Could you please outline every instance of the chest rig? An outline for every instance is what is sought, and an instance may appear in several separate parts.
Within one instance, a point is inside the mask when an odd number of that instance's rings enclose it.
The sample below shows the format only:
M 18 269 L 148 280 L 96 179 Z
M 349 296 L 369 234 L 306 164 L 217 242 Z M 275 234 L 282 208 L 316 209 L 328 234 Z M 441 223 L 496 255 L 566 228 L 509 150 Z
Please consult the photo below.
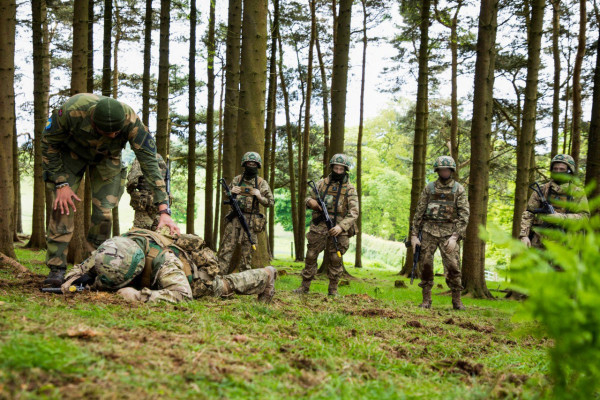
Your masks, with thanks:
M 260 177 L 255 177 L 253 185 L 245 181 L 241 175 L 236 177 L 234 181 L 234 185 L 242 187 L 241 193 L 237 196 L 238 203 L 242 212 L 247 213 L 258 213 L 259 211 L 258 202 L 256 198 L 252 193 L 252 189 L 258 188 L 264 179 Z
M 429 199 L 423 219 L 436 222 L 452 222 L 457 216 L 457 210 L 456 203 L 458 186 L 458 182 L 455 181 L 450 191 L 445 190 L 441 191 L 435 187 L 435 182 L 430 182 L 427 186 L 427 191 L 429 194 Z

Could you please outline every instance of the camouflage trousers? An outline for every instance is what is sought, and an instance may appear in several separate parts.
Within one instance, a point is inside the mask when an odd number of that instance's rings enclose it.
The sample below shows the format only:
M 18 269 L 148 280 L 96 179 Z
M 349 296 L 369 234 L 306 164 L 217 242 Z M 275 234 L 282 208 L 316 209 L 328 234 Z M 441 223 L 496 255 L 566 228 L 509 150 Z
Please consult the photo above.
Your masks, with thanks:
M 237 246 L 240 245 L 240 257 L 239 272 L 252 269 L 251 265 L 252 255 L 252 247 L 247 235 L 238 219 L 235 218 L 229 222 L 226 222 L 224 230 L 222 242 L 219 248 L 218 255 L 229 267 L 229 271 L 235 270 L 235 266 L 231 266 L 231 261 Z M 251 235 L 254 242 L 257 242 L 257 234 L 250 229 Z M 249 215 L 245 214 L 249 225 L 250 225 Z
M 307 250 L 305 260 L 305 266 L 301 274 L 304 280 L 312 280 L 316 274 L 318 269 L 317 260 L 319 254 L 327 248 L 329 252 L 323 256 L 329 258 L 330 263 L 328 269 L 328 279 L 338 281 L 343 271 L 343 260 L 337 256 L 335 247 L 331 236 L 319 234 L 313 231 L 309 231 L 306 236 L 307 242 Z M 347 235 L 338 235 L 339 249 L 342 255 L 348 250 L 349 244 L 349 239 Z
M 122 168 L 120 173 L 104 181 L 95 166 L 89 166 L 89 177 L 91 185 L 92 199 L 92 207 L 91 222 L 87 237 L 87 251 L 90 252 L 97 248 L 100 244 L 110 237 L 112 232 L 112 209 L 117 206 L 124 191 L 126 174 L 126 168 Z M 62 214 L 58 208 L 51 213 L 47 233 L 47 250 L 46 263 L 50 269 L 66 269 L 67 248 L 73 234 L 74 226 L 74 214 L 72 208 L 68 214 Z M 83 176 L 83 171 L 81 175 L 69 174 L 68 182 L 73 191 L 77 192 Z M 53 183 L 47 183 L 52 192 L 51 203 L 55 200 L 56 191 Z M 79 204 L 78 212 L 84 213 L 83 204 Z
M 435 251 L 439 248 L 443 264 L 446 274 L 446 283 L 451 290 L 462 290 L 460 262 L 460 249 L 458 243 L 453 251 L 448 251 L 444 245 L 446 241 L 450 238 L 451 235 L 439 237 L 434 236 L 426 232 L 422 232 L 421 249 L 419 264 L 421 275 L 421 281 L 418 285 L 423 288 L 428 287 L 432 287 L 434 283 L 433 263 Z
M 232 293 L 228 295 L 236 294 L 245 295 L 259 294 L 264 291 L 269 281 L 269 275 L 265 268 L 249 270 L 224 276 L 219 275 L 212 278 L 208 277 L 202 278 L 195 278 L 191 285 L 194 299 L 207 296 L 221 297 L 225 297 L 225 284 L 227 284 Z
M 192 290 L 189 281 L 184 272 L 183 265 L 179 259 L 173 252 L 166 252 L 164 262 L 153 279 L 152 288 L 143 288 L 141 292 L 142 297 L 142 301 L 149 302 L 165 301 L 173 303 L 176 303 L 192 299 Z
M 160 217 L 156 212 L 152 213 L 148 211 L 144 211 L 136 210 L 134 214 L 133 227 L 155 231 L 159 223 Z

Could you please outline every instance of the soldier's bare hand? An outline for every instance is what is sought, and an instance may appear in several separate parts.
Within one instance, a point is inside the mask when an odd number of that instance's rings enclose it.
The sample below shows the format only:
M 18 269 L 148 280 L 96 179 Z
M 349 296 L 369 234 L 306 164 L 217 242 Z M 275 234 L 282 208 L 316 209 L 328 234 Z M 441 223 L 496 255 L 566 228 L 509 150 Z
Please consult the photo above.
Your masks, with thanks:
M 338 225 L 335 226 L 329 230 L 329 235 L 333 237 L 337 237 L 338 236 L 342 233 L 343 229 Z
M 411 239 L 411 244 L 413 252 L 414 254 L 417 246 L 421 246 L 421 242 L 417 236 L 412 236 Z
M 132 287 L 127 287 L 117 290 L 117 294 L 127 301 L 131 302 L 142 301 L 141 296 L 141 292 Z
M 82 275 L 77 274 L 77 275 L 72 276 L 72 277 L 61 285 L 61 291 L 63 294 L 67 294 L 70 293 L 69 289 L 72 285 L 75 280 L 79 279 Z
M 164 214 L 160 214 L 159 221 L 159 223 L 157 227 L 157 232 L 161 227 L 165 226 L 169 227 L 171 236 L 178 235 L 180 234 L 180 230 L 177 225 L 168 214 L 162 213 Z
M 529 238 L 530 237 L 524 236 L 520 238 L 521 242 L 525 244 L 527 247 L 531 247 L 531 242 Z
M 260 190 L 258 188 L 254 188 L 252 189 L 251 190 L 251 194 L 257 198 L 258 200 L 262 199 L 262 196 Z
M 445 243 L 446 250 L 449 252 L 453 252 L 457 245 L 457 239 L 455 236 L 451 236 Z
M 307 204 L 309 205 L 307 206 L 313 210 L 318 211 L 322 211 L 322 209 L 316 200 L 312 199 L 310 199 Z
M 69 207 L 73 207 L 73 212 L 76 212 L 76 208 L 73 200 L 82 201 L 73 191 L 69 186 L 65 186 L 56 190 L 56 198 L 53 204 L 53 210 L 61 209 L 61 214 L 69 215 Z
M 235 186 L 231 189 L 231 193 L 236 194 L 240 194 L 242 190 L 241 187 L 237 186 Z

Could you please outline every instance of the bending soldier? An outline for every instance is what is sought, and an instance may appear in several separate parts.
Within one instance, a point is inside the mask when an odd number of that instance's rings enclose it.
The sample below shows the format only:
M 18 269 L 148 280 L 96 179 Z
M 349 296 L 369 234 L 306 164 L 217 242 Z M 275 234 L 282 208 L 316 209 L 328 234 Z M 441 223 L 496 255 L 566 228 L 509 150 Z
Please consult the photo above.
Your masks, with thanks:
M 231 193 L 237 195 L 238 204 L 248 223 L 253 241 L 257 242 L 257 234 L 264 231 L 266 223 L 265 215 L 261 211 L 261 207 L 272 207 L 274 203 L 273 195 L 267 181 L 258 176 L 258 170 L 262 165 L 262 160 L 259 154 L 254 152 L 246 152 L 242 158 L 241 165 L 244 170 L 243 174 L 235 177 L 230 184 Z M 232 212 L 226 218 L 222 242 L 219 248 L 219 255 L 230 268 L 230 272 L 236 268 L 230 264 L 237 245 L 241 246 L 241 258 L 239 271 L 251 270 L 252 250 L 251 244 L 241 224 Z
M 80 200 L 75 193 L 88 166 L 92 192 L 92 213 L 90 229 L 87 235 L 87 251 L 92 251 L 111 236 L 112 210 L 118 203 L 124 189 L 126 171 L 121 161 L 122 148 L 129 142 L 139 162 L 147 183 L 154 192 L 154 200 L 161 214 L 159 226 L 167 225 L 172 232 L 180 232 L 170 216 L 165 185 L 156 160 L 156 145 L 153 138 L 131 107 L 113 99 L 83 92 L 68 99 L 60 108 L 53 111 L 42 137 L 43 173 L 44 180 L 52 191 L 53 210 L 48 227 L 46 262 L 51 271 L 43 284 L 57 286 L 62 283 L 66 267 L 67 248 L 73 234 L 75 205 L 74 200 Z
M 336 297 L 339 280 L 343 271 L 343 263 L 342 258 L 338 256 L 332 237 L 337 237 L 339 250 L 342 256 L 346 252 L 349 246 L 349 238 L 355 235 L 356 231 L 355 221 L 358 217 L 359 211 L 358 197 L 355 188 L 349 181 L 348 172 L 350 165 L 348 157 L 343 154 L 335 154 L 330 161 L 331 173 L 324 179 L 319 180 L 316 186 L 320 196 L 327 206 L 327 210 L 335 224 L 334 228 L 328 229 L 323 217 L 322 210 L 316 200 L 316 194 L 312 191 L 305 201 L 307 208 L 313 209 L 313 216 L 309 231 L 306 236 L 307 242 L 307 251 L 305 261 L 305 266 L 301 274 L 303 280 L 300 287 L 293 292 L 300 293 L 309 293 L 311 282 L 317 272 L 317 259 L 319 254 L 327 248 L 329 253 L 324 256 L 329 257 L 328 277 L 329 281 L 328 294 Z
M 454 309 L 464 310 L 465 308 L 461 301 L 461 293 L 463 289 L 461 280 L 460 257 L 460 248 L 458 242 L 464 237 L 469 217 L 469 206 L 466 194 L 462 185 L 453 179 L 452 175 L 456 168 L 456 164 L 453 158 L 448 156 L 441 156 L 436 159 L 433 165 L 434 169 L 438 174 L 438 179 L 425 187 L 420 196 L 411 227 L 411 240 L 413 255 L 417 246 L 421 246 L 420 261 L 421 281 L 419 285 L 422 289 L 423 300 L 420 307 L 425 308 L 431 308 L 432 299 L 431 292 L 434 282 L 433 262 L 435 252 L 439 247 L 446 274 L 446 282 L 452 292 L 452 304 Z M 420 230 L 422 234 L 422 239 L 417 238 Z
M 274 267 L 268 267 L 225 276 L 219 275 L 220 263 L 213 251 L 208 248 L 200 237 L 190 234 L 180 235 L 173 239 L 152 231 L 134 228 L 126 234 L 109 239 L 102 244 L 82 263 L 74 267 L 66 276 L 66 281 L 61 288 L 65 294 L 73 282 L 86 274 L 93 279 L 90 289 L 115 291 L 128 301 L 152 302 L 163 301 L 175 303 L 205 296 L 226 297 L 236 294 L 258 294 L 258 301 L 270 302 L 274 294 L 274 283 L 277 273 Z
M 574 160 L 570 155 L 563 154 L 559 154 L 552 159 L 550 164 L 551 180 L 541 187 L 541 191 L 547 201 L 553 205 L 555 212 L 552 217 L 566 219 L 580 219 L 589 217 L 589 210 L 586 196 L 582 189 L 573 183 L 573 179 L 575 175 L 576 168 Z M 536 227 L 551 226 L 538 217 L 536 211 L 542 208 L 542 202 L 538 193 L 534 191 L 528 201 L 527 208 L 522 215 L 520 234 L 520 240 L 528 246 L 539 248 L 543 247 L 540 234 L 536 232 Z M 578 204 L 572 210 L 566 209 L 564 203 L 569 202 Z

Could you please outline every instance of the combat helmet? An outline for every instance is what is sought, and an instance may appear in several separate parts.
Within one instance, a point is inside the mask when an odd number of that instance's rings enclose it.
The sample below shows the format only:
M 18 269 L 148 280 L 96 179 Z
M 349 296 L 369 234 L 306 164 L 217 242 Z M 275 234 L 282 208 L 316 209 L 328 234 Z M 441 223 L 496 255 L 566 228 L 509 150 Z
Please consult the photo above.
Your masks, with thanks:
M 448 168 L 454 171 L 456 171 L 456 164 L 454 159 L 450 156 L 441 156 L 437 157 L 433 164 L 434 171 L 436 171 L 441 168 Z
M 243 156 L 241 162 L 241 166 L 244 167 L 245 163 L 250 161 L 254 161 L 258 164 L 258 168 L 261 168 L 262 164 L 262 159 L 260 155 L 256 152 L 246 152 Z
M 145 264 L 145 254 L 136 242 L 126 237 L 115 236 L 101 244 L 96 251 L 94 262 L 94 266 L 97 276 L 94 286 L 100 289 L 116 290 L 126 286 L 138 275 L 142 272 Z
M 567 154 L 558 154 L 552 158 L 550 165 L 550 170 L 552 170 L 553 165 L 558 162 L 563 163 L 567 165 L 567 167 L 571 173 L 575 173 L 576 169 L 576 165 L 574 160 L 573 157 Z
M 350 162 L 349 158 L 346 154 L 339 153 L 334 155 L 333 156 L 330 161 L 330 166 L 337 165 L 345 166 L 346 170 L 349 170 L 351 165 Z

